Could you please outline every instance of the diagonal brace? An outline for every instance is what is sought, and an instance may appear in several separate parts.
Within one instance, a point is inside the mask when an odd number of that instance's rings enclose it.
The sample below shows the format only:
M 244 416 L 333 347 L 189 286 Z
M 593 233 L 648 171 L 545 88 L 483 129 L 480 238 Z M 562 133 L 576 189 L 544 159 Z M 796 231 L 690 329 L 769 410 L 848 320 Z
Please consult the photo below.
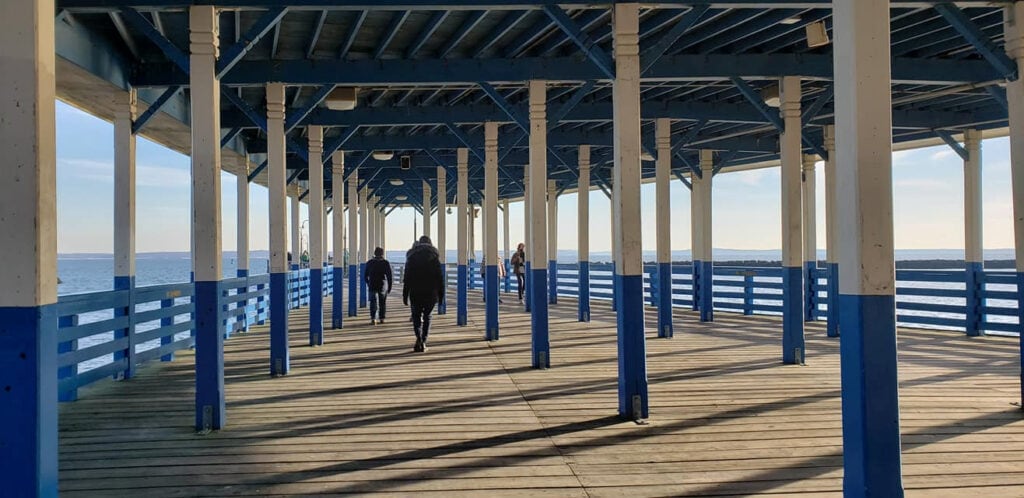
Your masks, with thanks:
M 965 161 L 969 160 L 969 153 L 960 143 L 955 140 L 950 132 L 946 130 L 934 130 L 934 133 L 940 138 L 956 153 Z
M 189 74 L 190 70 L 189 58 L 187 54 L 171 42 L 157 30 L 155 26 L 138 11 L 129 7 L 124 7 L 120 9 L 122 17 L 126 22 L 141 32 L 161 50 L 169 60 L 181 69 L 184 73 Z
M 607 53 L 576 24 L 561 7 L 551 4 L 547 4 L 542 8 L 545 12 L 566 34 L 609 79 L 615 79 L 615 69 L 612 57 Z
M 236 43 L 222 52 L 217 63 L 216 72 L 218 78 L 222 78 L 238 62 L 272 29 L 278 24 L 288 11 L 288 7 L 273 7 L 261 16 L 239 39 Z
M 1008 57 L 1004 51 L 996 46 L 982 30 L 960 9 L 956 5 L 949 3 L 935 4 L 933 8 L 981 54 L 983 58 L 1008 80 L 1016 80 L 1018 73 L 1018 69 L 1016 63 Z
M 181 86 L 171 86 L 164 91 L 149 107 L 132 125 L 132 134 L 137 134 L 145 125 L 162 107 L 168 101 L 180 90 Z
M 666 52 L 684 34 L 710 9 L 709 5 L 698 5 L 692 7 L 672 28 L 655 43 L 651 46 L 643 50 L 640 55 L 641 63 L 641 75 L 645 74 Z

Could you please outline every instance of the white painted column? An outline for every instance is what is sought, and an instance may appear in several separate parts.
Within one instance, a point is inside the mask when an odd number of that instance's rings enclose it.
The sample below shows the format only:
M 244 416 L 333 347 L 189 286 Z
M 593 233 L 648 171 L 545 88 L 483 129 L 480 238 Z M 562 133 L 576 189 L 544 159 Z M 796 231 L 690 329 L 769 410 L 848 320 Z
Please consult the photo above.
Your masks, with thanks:
M 613 223 L 618 294 L 617 305 L 619 380 L 619 416 L 634 420 L 648 417 L 648 395 L 644 327 L 642 240 L 640 204 L 641 170 L 640 157 L 640 68 L 639 45 L 639 4 L 633 3 L 614 4 L 613 37 L 616 71 L 613 83 L 613 144 L 614 148 Z
M 673 338 L 672 301 L 672 267 L 671 244 L 671 200 L 670 193 L 671 171 L 671 120 L 667 118 L 656 119 L 655 125 L 657 161 L 655 179 L 656 211 L 656 259 L 657 263 L 656 276 L 658 318 L 657 331 L 660 338 Z
M 437 166 L 437 202 L 438 206 L 437 227 L 437 247 L 444 274 L 445 294 L 445 298 L 440 301 L 438 305 L 438 314 L 446 314 L 447 302 L 446 298 L 447 278 L 446 240 L 447 204 L 447 188 L 446 169 L 442 166 Z
M 1015 254 L 1015 263 L 1017 276 L 1018 316 L 1019 330 L 1024 338 L 1024 78 L 1006 82 L 1010 135 L 1010 156 Z M 1018 68 L 1024 68 L 1024 2 L 1014 2 L 1005 9 L 1005 45 L 1007 52 L 1016 63 Z M 1021 402 L 1024 407 L 1024 342 L 1022 342 L 1020 355 L 1021 371 Z
M 818 300 L 813 287 L 817 277 L 816 194 L 816 163 L 818 159 L 817 155 L 804 154 L 803 159 L 803 164 L 801 181 L 802 197 L 803 250 L 804 260 L 804 321 L 815 321 L 816 309 Z
M 589 261 L 590 253 L 589 249 L 590 227 L 589 211 L 590 199 L 590 145 L 580 145 L 578 151 L 578 168 L 579 172 L 578 187 L 578 217 L 577 224 L 578 232 L 577 236 L 578 250 L 578 321 L 583 322 L 590 322 L 590 294 Z
M 834 3 L 835 117 L 837 194 L 840 258 L 841 354 L 844 490 L 848 496 L 902 496 L 895 302 L 891 96 L 890 2 L 881 0 Z
M 525 237 L 524 244 L 524 269 L 525 273 L 524 278 L 524 310 L 531 313 L 531 292 L 530 282 L 533 257 L 532 253 L 533 249 L 532 244 L 532 223 L 530 193 L 530 169 L 528 165 L 524 169 L 524 178 L 523 182 L 524 188 L 524 233 Z
M 114 260 L 114 290 L 128 290 L 128 297 L 123 306 L 114 309 L 114 317 L 127 317 L 125 328 L 114 330 L 114 340 L 124 339 L 125 347 L 113 353 L 114 362 L 126 361 L 126 368 L 115 374 L 115 378 L 131 379 L 135 374 L 135 350 L 134 297 L 136 266 L 135 243 L 136 223 L 136 138 L 132 131 L 132 125 L 136 117 L 136 91 L 130 88 L 124 101 L 116 104 L 114 122 L 114 185 L 113 200 L 114 222 L 113 234 Z
M 352 317 L 357 316 L 358 293 L 360 272 L 359 273 L 360 256 L 358 248 L 360 239 L 358 213 L 360 200 L 358 190 L 358 168 L 349 175 L 348 182 L 348 275 L 348 315 Z
M 250 171 L 250 164 L 247 156 L 244 167 L 236 177 L 236 198 L 237 202 L 236 215 L 236 277 L 247 277 L 249 273 L 249 190 L 248 175 Z
M 433 239 L 431 232 L 432 192 L 431 186 L 427 180 L 423 180 L 423 234 Z
M 38 0 L 30 2 L 0 1 L 0 44 L 3 48 L 0 64 L 0 112 L 4 123 L 0 128 L 0 147 L 5 157 L 0 172 L 0 244 L 7 264 L 0 265 L 0 363 L 0 459 L 4 474 L 3 490 L 11 496 L 37 496 L 56 497 L 58 493 L 58 396 L 57 381 L 58 325 L 55 307 L 57 300 L 57 255 L 55 109 L 55 6 L 53 0 Z
M 368 242 L 364 259 L 368 260 L 372 258 L 373 252 L 378 245 L 377 234 L 377 230 L 378 224 L 376 216 L 377 211 L 376 206 L 376 196 L 368 196 L 367 203 L 368 207 L 366 211 L 367 221 L 367 238 Z
M 191 96 L 193 233 L 195 248 L 195 320 L 196 340 L 195 425 L 198 430 L 218 430 L 226 424 L 224 381 L 223 328 L 221 322 L 221 303 L 219 282 L 222 278 L 221 223 L 220 85 L 216 73 L 216 61 L 218 54 L 218 14 L 213 6 L 195 6 L 190 8 L 190 92 Z
M 345 198 L 344 169 L 345 165 L 344 151 L 337 151 L 332 156 L 332 192 L 333 240 L 334 260 L 333 267 L 334 291 L 332 297 L 332 328 L 339 329 L 343 327 L 344 320 L 343 313 L 344 302 L 345 242 L 345 222 L 344 218 Z
M 320 346 L 324 345 L 323 330 L 323 263 L 325 259 L 324 248 L 324 228 L 325 224 L 324 213 L 323 135 L 322 127 L 318 126 L 307 126 L 309 182 L 308 206 L 309 218 L 309 257 L 310 279 L 309 332 L 309 346 Z
M 268 132 L 268 167 L 269 240 L 270 248 L 270 314 L 271 376 L 285 375 L 289 372 L 288 317 L 289 304 L 288 279 L 289 265 L 287 256 L 288 252 L 288 239 L 285 134 L 284 128 L 285 108 L 285 89 L 282 83 L 269 83 L 266 88 Z
M 803 324 L 804 317 L 803 282 L 803 241 L 801 175 L 802 171 L 801 118 L 801 82 L 799 77 L 784 77 L 781 81 L 781 99 L 780 110 L 785 126 L 780 138 L 781 172 L 781 194 L 783 297 L 783 364 L 804 364 L 805 348 Z
M 713 150 L 699 150 L 699 165 L 700 175 L 691 175 L 691 223 L 693 232 L 694 270 L 694 306 L 699 312 L 700 320 L 704 322 L 713 321 L 713 284 L 714 270 L 712 249 L 713 245 L 712 216 L 712 192 L 714 169 Z
M 301 238 L 302 237 L 301 230 L 300 201 L 298 199 L 298 195 L 294 194 L 289 197 L 290 201 L 290 241 L 292 258 L 291 267 L 292 270 L 297 270 L 301 268 L 301 255 L 302 251 Z
M 360 205 L 359 214 L 359 244 L 358 259 L 360 271 L 358 284 L 359 288 L 359 308 L 366 308 L 368 295 L 367 291 L 367 287 L 363 277 L 365 274 L 365 264 L 368 259 L 369 243 L 369 211 L 371 207 L 369 204 L 369 195 L 368 186 L 359 193 L 359 201 Z
M 486 300 L 485 327 L 485 340 L 494 341 L 499 339 L 498 301 L 499 297 L 498 264 L 497 222 L 498 190 L 498 136 L 499 124 L 495 122 L 486 122 L 484 126 L 485 172 L 483 217 L 484 239 L 484 254 L 483 258 L 486 264 L 483 292 Z
M 828 302 L 826 331 L 828 337 L 839 337 L 839 287 L 838 283 L 839 275 L 838 265 L 840 250 L 838 243 L 838 237 L 836 193 L 837 186 L 835 164 L 835 130 L 833 125 L 825 125 L 824 130 L 824 147 L 828 156 L 825 162 L 826 214 L 826 258 L 828 269 L 828 285 L 827 290 Z
M 468 322 L 468 273 L 469 231 L 468 225 L 470 218 L 468 203 L 468 149 L 460 147 L 457 151 L 457 249 L 457 326 L 466 326 Z
M 530 192 L 529 197 L 530 211 L 528 221 L 530 228 L 531 247 L 527 251 L 530 256 L 532 265 L 528 290 L 530 294 L 532 345 L 532 367 L 537 368 L 550 368 L 550 355 L 547 289 L 548 270 L 545 266 L 544 258 L 547 253 L 548 243 L 546 230 L 547 214 L 546 190 L 547 184 L 547 130 L 546 101 L 546 82 L 542 80 L 530 80 L 529 85 L 529 186 Z
M 964 131 L 964 147 L 968 155 L 964 162 L 964 194 L 966 305 L 966 332 L 968 336 L 979 336 L 983 334 L 984 302 L 982 295 L 984 278 L 982 170 L 982 136 L 980 131 L 972 129 Z
M 557 242 L 558 238 L 558 185 L 556 180 L 548 180 L 547 185 L 547 196 L 548 218 L 547 226 L 548 230 L 548 292 L 549 304 L 557 304 L 557 289 L 558 281 L 557 260 L 558 246 Z

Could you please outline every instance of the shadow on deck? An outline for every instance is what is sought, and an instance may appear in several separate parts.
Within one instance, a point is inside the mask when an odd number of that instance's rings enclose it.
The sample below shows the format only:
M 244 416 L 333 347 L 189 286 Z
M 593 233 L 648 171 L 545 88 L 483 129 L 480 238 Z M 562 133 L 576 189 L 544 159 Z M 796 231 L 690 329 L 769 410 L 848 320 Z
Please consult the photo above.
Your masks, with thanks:
M 306 309 L 292 312 L 291 375 L 273 380 L 268 374 L 269 346 L 266 326 L 226 341 L 228 429 L 204 436 L 193 433 L 193 356 L 185 351 L 175 362 L 147 367 L 130 382 L 106 382 L 87 390 L 80 401 L 60 407 L 60 487 L 64 496 L 193 496 L 379 493 L 394 495 L 579 496 L 641 496 L 795 494 L 839 497 L 842 485 L 842 462 L 838 341 L 826 338 L 823 326 L 808 324 L 808 366 L 783 366 L 780 360 L 780 320 L 718 313 L 714 324 L 700 324 L 692 313 L 678 310 L 675 339 L 647 339 L 652 420 L 645 426 L 617 419 L 615 315 L 597 302 L 589 325 L 576 322 L 575 301 L 565 300 L 551 308 L 552 370 L 530 369 L 529 317 L 509 294 L 502 308 L 500 342 L 483 342 L 483 307 L 478 293 L 471 293 L 470 326 L 456 329 L 453 314 L 435 318 L 428 353 L 413 353 L 411 326 L 396 291 L 386 325 L 370 326 L 365 308 L 341 330 L 327 330 L 325 347 L 309 348 Z M 1024 483 L 1024 418 L 1015 403 L 1019 394 L 1016 339 L 967 338 L 955 332 L 901 330 L 899 341 L 905 487 L 917 496 L 1021 496 Z

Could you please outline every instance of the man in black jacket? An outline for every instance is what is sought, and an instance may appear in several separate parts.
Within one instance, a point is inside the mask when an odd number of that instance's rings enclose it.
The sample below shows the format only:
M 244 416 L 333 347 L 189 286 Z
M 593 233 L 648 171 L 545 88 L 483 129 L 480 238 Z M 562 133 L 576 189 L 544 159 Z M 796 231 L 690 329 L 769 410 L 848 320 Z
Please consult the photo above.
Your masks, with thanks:
M 383 325 L 386 313 L 386 295 L 391 292 L 393 280 L 392 269 L 389 262 L 384 257 L 384 251 L 380 246 L 374 249 L 374 257 L 366 263 L 364 278 L 370 293 L 370 303 L 371 325 L 375 325 L 378 320 Z M 387 291 L 384 290 L 385 279 L 387 283 Z
M 419 240 L 407 253 L 407 259 L 404 272 L 403 301 L 407 306 L 411 303 L 414 330 L 417 339 L 413 351 L 422 352 L 427 350 L 426 346 L 430 323 L 430 316 L 434 307 L 444 296 L 445 278 L 437 249 L 433 247 L 430 238 L 423 235 Z

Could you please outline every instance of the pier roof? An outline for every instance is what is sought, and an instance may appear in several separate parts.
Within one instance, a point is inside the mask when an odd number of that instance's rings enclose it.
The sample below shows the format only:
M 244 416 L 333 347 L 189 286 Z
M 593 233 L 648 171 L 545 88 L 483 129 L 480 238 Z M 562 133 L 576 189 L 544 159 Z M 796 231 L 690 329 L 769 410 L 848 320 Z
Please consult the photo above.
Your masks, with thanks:
M 521 197 L 523 167 L 527 162 L 527 79 L 548 79 L 549 176 L 567 190 L 575 187 L 578 145 L 591 144 L 594 183 L 607 187 L 612 159 L 612 77 L 614 73 L 610 2 L 403 0 L 379 2 L 296 0 L 161 1 L 157 0 L 57 0 L 58 91 L 62 98 L 101 117 L 111 117 L 113 104 L 126 89 L 136 87 L 144 111 L 137 126 L 141 134 L 188 154 L 188 5 L 220 6 L 220 62 L 224 168 L 263 183 L 262 156 L 266 149 L 265 82 L 286 82 L 289 179 L 303 189 L 307 179 L 305 133 L 307 125 L 325 126 L 325 159 L 336 149 L 347 152 L 346 167 L 361 169 L 359 177 L 389 205 L 401 194 L 415 207 L 423 203 L 418 181 L 436 178 L 436 165 L 454 169 L 456 148 L 469 147 L 471 196 L 478 202 L 483 188 L 483 122 L 500 121 L 501 198 Z M 673 118 L 673 170 L 681 176 L 692 172 L 700 149 L 714 149 L 716 172 L 777 161 L 780 119 L 777 110 L 764 103 L 782 75 L 800 75 L 803 82 L 804 153 L 824 155 L 823 127 L 833 122 L 832 43 L 810 44 L 809 33 L 822 31 L 832 38 L 831 1 L 785 1 L 719 0 L 710 2 L 661 1 L 644 8 L 641 15 L 642 125 L 645 148 L 654 156 L 654 118 Z M 1017 77 L 1017 65 L 1003 53 L 1003 10 L 999 2 L 975 1 L 944 3 L 894 1 L 891 8 L 894 142 L 953 141 L 961 130 L 972 128 L 997 133 L 1008 124 L 1003 82 Z M 338 87 L 358 88 L 358 103 L 352 111 L 329 111 L 322 100 Z M 372 160 L 371 151 L 395 151 L 390 161 Z M 413 168 L 400 170 L 399 157 L 410 156 Z M 648 162 L 643 175 L 654 177 L 654 162 Z M 251 171 L 243 171 L 247 153 L 253 160 Z

